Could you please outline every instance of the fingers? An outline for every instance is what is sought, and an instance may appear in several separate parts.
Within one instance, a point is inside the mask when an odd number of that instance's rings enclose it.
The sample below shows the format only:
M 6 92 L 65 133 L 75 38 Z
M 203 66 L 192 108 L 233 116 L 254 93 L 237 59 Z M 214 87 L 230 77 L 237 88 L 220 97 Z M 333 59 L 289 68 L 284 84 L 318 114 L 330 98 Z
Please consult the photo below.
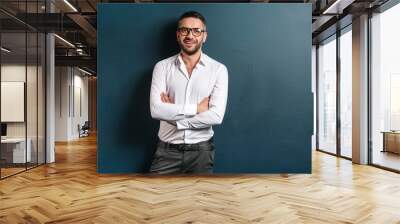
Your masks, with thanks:
M 210 98 L 211 97 L 205 97 L 202 101 L 203 103 L 208 102 L 209 102 Z
M 163 92 L 160 94 L 161 100 L 163 103 L 166 103 L 165 97 Z
M 173 102 L 169 97 L 168 95 L 163 92 L 160 94 L 162 102 L 167 103 L 173 103 Z
M 167 103 L 168 103 L 167 97 L 166 96 L 164 92 L 161 93 L 161 98 L 162 102 Z
M 168 103 L 172 103 L 172 101 L 169 97 L 168 95 L 164 95 L 165 97 L 166 102 Z

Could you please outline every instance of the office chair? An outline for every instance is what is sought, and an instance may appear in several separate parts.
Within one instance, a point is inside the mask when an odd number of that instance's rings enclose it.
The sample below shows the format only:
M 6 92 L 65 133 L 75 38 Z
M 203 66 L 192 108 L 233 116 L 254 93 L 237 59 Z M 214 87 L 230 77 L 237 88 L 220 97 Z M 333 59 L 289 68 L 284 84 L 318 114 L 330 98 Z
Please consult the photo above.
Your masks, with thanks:
M 78 124 L 79 138 L 84 137 L 90 136 L 89 135 L 89 130 L 90 128 L 89 121 L 85 121 L 84 125 L 80 127 L 80 125 Z

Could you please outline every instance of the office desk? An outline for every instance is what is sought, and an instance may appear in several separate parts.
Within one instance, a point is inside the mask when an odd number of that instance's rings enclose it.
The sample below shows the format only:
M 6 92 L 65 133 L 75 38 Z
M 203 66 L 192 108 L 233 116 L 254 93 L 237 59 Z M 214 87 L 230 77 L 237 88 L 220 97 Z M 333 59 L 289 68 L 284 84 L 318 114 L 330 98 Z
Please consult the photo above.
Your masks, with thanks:
M 385 131 L 387 132 L 382 132 L 383 134 L 383 152 L 390 152 L 398 154 L 400 154 L 400 133 L 399 131 L 395 132 L 391 131 Z
M 8 138 L 4 139 L 1 139 L 1 156 L 4 161 L 5 159 L 5 163 L 20 163 L 31 162 L 31 148 L 32 142 L 30 138 L 27 138 L 27 143 L 26 152 L 25 149 L 25 138 Z

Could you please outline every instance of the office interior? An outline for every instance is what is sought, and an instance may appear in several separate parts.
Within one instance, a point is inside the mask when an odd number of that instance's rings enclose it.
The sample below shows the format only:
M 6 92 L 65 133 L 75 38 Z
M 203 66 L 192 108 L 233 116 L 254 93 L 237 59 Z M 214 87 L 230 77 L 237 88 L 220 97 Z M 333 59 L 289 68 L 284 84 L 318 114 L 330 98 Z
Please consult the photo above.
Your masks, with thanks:
M 63 162 L 63 169 L 76 166 L 73 159 L 94 161 L 89 169 L 95 172 L 97 119 L 96 114 L 96 98 L 97 68 L 96 59 L 97 5 L 103 3 L 128 3 L 132 4 L 179 3 L 184 1 L 124 0 L 1 0 L 0 5 L 0 38 L 1 54 L 0 59 L 1 103 L 0 188 L 19 178 L 29 179 L 30 175 L 39 175 L 36 170 L 56 168 L 58 162 Z M 400 65 L 398 61 L 400 49 L 400 29 L 400 2 L 395 0 L 264 0 L 245 1 L 228 1 L 237 3 L 294 4 L 304 3 L 312 5 L 312 71 L 312 93 L 314 97 L 314 135 L 309 137 L 312 142 L 313 162 L 319 157 L 335 159 L 323 165 L 329 170 L 336 170 L 340 164 L 348 162 L 349 172 L 363 172 L 359 166 L 367 167 L 368 174 L 397 176 L 400 171 Z M 398 195 L 400 186 L 396 185 L 390 192 Z M 227 2 L 204 0 L 197 3 Z M 394 218 L 388 221 L 397 221 L 398 215 L 390 213 Z M 89 149 L 91 154 L 85 155 L 79 153 Z M 334 172 L 330 175 L 342 175 Z M 381 182 L 390 181 L 383 178 Z

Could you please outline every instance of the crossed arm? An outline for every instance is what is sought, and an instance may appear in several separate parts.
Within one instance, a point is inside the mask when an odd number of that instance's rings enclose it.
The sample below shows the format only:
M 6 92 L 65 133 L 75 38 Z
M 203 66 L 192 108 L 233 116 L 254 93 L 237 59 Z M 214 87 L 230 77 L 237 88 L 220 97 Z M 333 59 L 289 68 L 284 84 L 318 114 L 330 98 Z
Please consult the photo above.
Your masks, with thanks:
M 163 66 L 158 63 L 153 70 L 153 74 L 150 97 L 150 105 L 151 115 L 154 119 L 163 120 L 175 124 L 179 130 L 190 129 L 197 129 L 206 128 L 214 125 L 221 124 L 224 116 L 227 101 L 228 85 L 228 73 L 226 67 L 222 65 L 218 70 L 217 75 L 217 79 L 210 96 L 205 98 L 197 104 L 175 104 L 166 93 L 166 83 Z

